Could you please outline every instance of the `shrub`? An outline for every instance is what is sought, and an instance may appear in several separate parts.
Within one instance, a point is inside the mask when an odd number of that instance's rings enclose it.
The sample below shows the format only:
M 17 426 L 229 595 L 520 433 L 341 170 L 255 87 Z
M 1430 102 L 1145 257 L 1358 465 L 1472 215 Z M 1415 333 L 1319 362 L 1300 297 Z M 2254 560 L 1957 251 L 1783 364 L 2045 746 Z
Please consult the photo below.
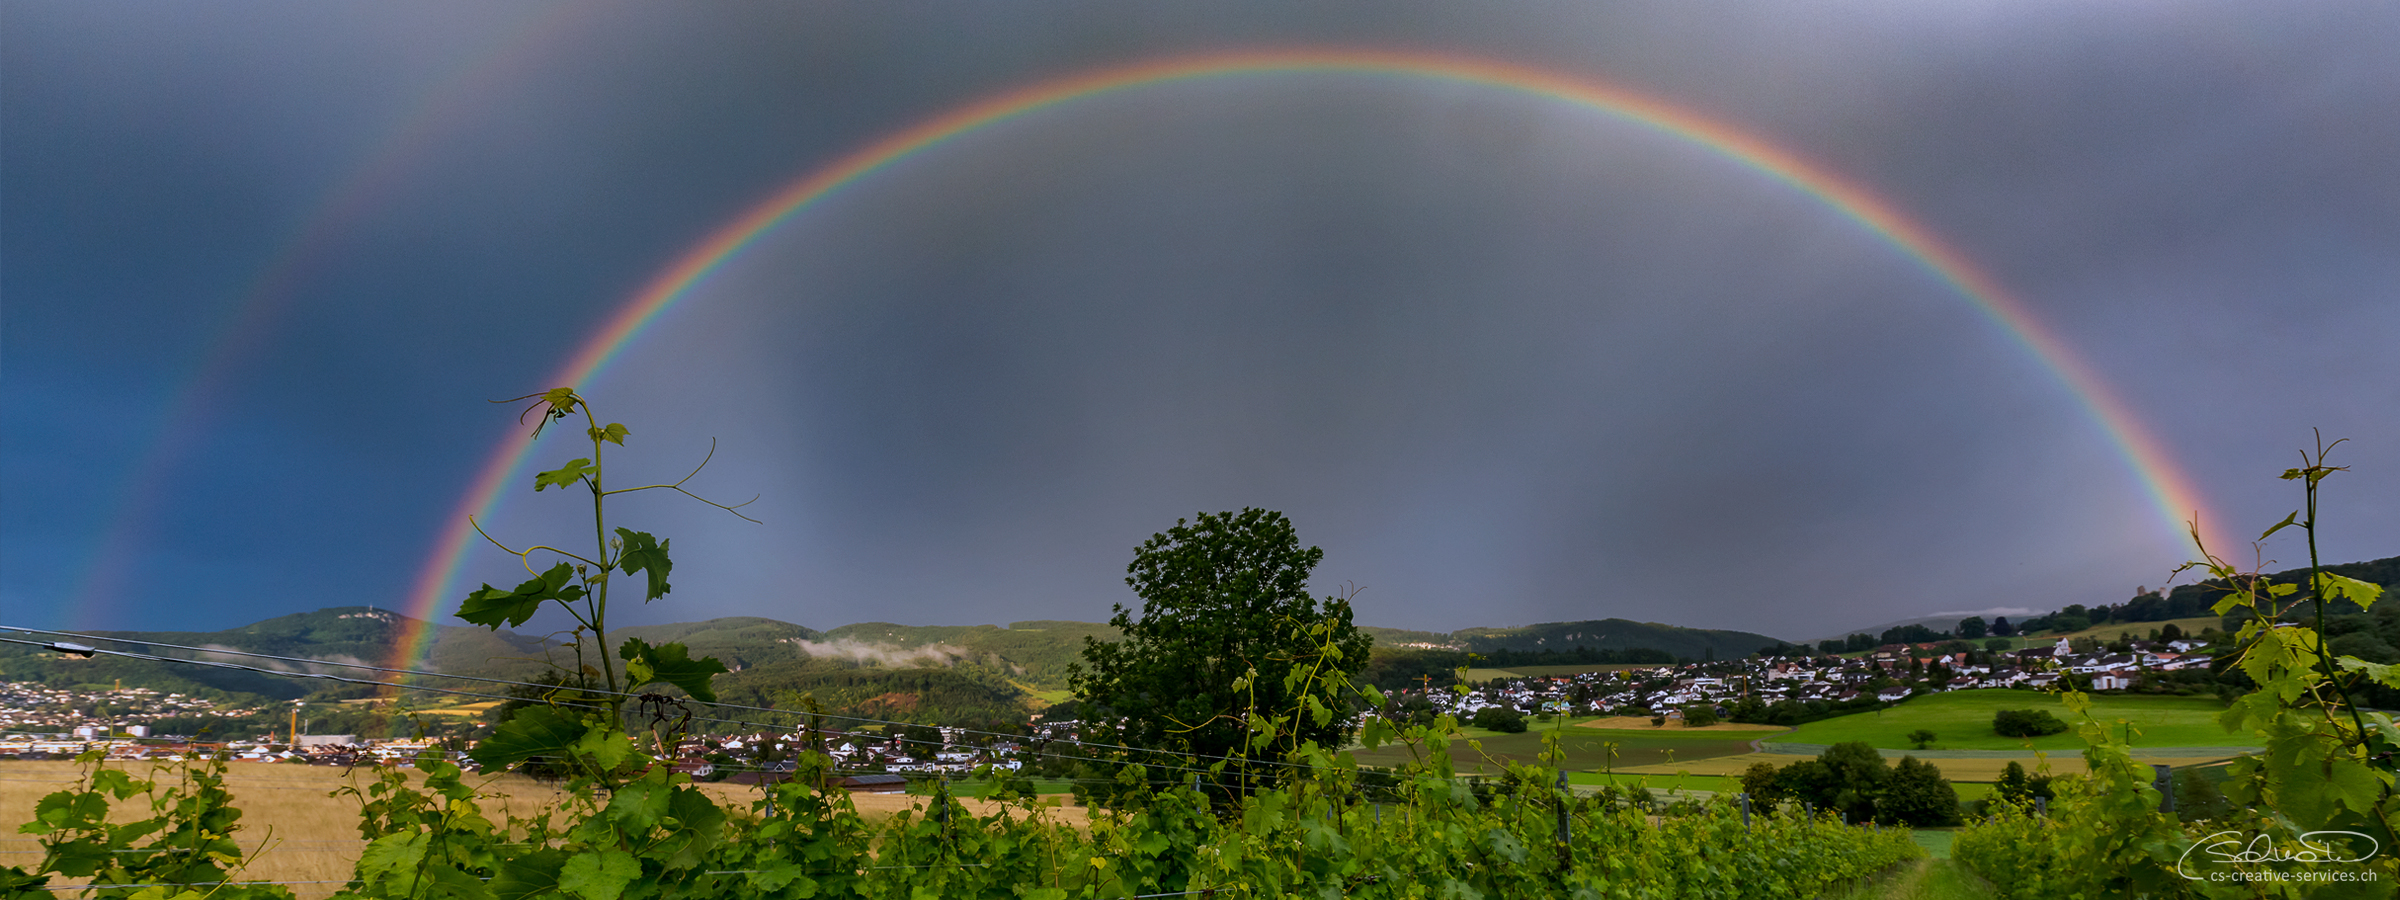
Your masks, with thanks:
M 2010 761 L 1994 786 L 1994 794 L 1997 799 L 2021 806 L 2031 806 L 2035 798 L 2052 796 L 2050 775 L 2031 775 L 2017 761 Z
M 2067 725 L 2048 711 L 2027 709 L 2023 710 L 2001 710 L 1995 714 L 1993 725 L 1995 731 L 2000 735 L 2014 737 L 2035 737 L 2060 733 L 2067 731 Z
M 1959 801 L 1954 788 L 1934 765 L 1907 755 L 1893 769 L 1875 805 L 1875 817 L 1878 822 L 1919 827 L 1954 825 L 1959 821 Z
M 1503 706 L 1493 706 L 1484 708 L 1476 712 L 1472 719 L 1472 724 L 1477 727 L 1504 733 L 1523 733 L 1528 727 L 1522 714 L 1515 709 Z
M 1684 723 L 1686 727 L 1703 727 L 1718 724 L 1719 720 L 1714 705 L 1702 703 L 1694 705 L 1685 709 Z

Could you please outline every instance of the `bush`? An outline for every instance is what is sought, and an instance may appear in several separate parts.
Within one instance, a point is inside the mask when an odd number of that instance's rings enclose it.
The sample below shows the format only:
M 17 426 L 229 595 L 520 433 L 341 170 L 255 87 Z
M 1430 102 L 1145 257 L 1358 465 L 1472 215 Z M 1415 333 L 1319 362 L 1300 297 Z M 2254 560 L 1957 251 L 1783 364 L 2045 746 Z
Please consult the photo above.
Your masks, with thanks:
M 2019 806 L 2031 807 L 2036 797 L 2046 798 L 2052 796 L 2051 779 L 2047 774 L 2031 775 L 2017 761 L 2010 761 L 1993 787 L 1995 799 Z
M 1934 765 L 1913 756 L 1901 756 L 1901 763 L 1891 769 L 1891 778 L 1884 783 L 1884 792 L 1874 799 L 1874 820 L 1887 826 L 1912 826 L 1917 829 L 1935 826 L 1955 826 L 1958 821 L 1958 792 Z
M 1719 720 L 1714 705 L 1704 703 L 1691 706 L 1685 710 L 1684 723 L 1686 727 L 1704 727 L 1718 724 Z
M 1959 801 L 1953 787 L 1934 765 L 1906 755 L 1893 770 L 1874 806 L 1875 819 L 1880 823 L 1924 827 L 1958 824 Z
M 1503 733 L 1523 733 L 1528 727 L 1522 714 L 1515 709 L 1503 706 L 1484 707 L 1475 713 L 1471 722 L 1473 726 Z
M 2236 809 L 2216 786 L 2214 782 L 2199 769 L 2188 768 L 2175 771 L 2173 784 L 2177 818 L 2186 823 L 2224 820 L 2232 817 Z
M 1753 804 L 1770 810 L 1776 807 L 1790 794 L 1779 781 L 1777 767 L 1764 761 L 1753 763 L 1741 776 L 1743 791 L 1751 796 Z
M 1995 714 L 1993 725 L 1995 731 L 2000 735 L 2014 737 L 2035 737 L 2061 733 L 2067 730 L 2067 725 L 2048 711 L 2027 709 L 2023 710 L 2001 710 Z

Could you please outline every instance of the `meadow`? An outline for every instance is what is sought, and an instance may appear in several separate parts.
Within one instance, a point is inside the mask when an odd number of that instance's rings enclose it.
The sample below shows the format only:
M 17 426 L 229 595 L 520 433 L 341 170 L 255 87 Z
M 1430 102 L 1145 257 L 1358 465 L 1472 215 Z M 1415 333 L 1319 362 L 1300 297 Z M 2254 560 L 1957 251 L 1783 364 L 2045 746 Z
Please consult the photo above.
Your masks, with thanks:
M 2008 638 L 2014 642 L 2011 649 L 2021 649 L 2052 646 L 2062 637 L 2074 640 L 2090 638 L 2105 642 L 2117 640 L 2121 635 L 2129 633 L 2138 639 L 2146 639 L 2151 632 L 2172 624 L 2188 636 L 2196 637 L 2202 630 L 2220 627 L 2221 619 L 2215 616 L 2202 616 L 2147 622 L 2109 622 L 2076 631 L 2061 633 L 2047 633 L 2031 636 L 2020 635 Z
M 1907 735 L 1920 729 L 1933 731 L 1939 737 L 1926 750 L 2008 750 L 2080 752 L 2084 744 L 2073 726 L 2078 724 L 2054 695 L 2025 690 L 1993 689 L 1935 693 L 1911 698 L 1887 709 L 1850 714 L 1801 725 L 1792 732 L 1773 738 L 1777 743 L 1830 744 L 1862 740 L 1877 748 L 1916 749 Z M 2237 747 L 2259 744 L 2257 736 L 2230 734 L 2215 721 L 2224 707 L 2215 697 L 2165 696 L 2092 693 L 2092 717 L 2123 734 L 2129 724 L 2132 748 Z M 1992 718 L 2000 709 L 2045 709 L 2071 726 L 2065 733 L 2032 738 L 2003 737 L 1992 730 Z
M 1562 722 L 1559 729 L 1565 754 L 1564 769 L 1596 771 L 1616 767 L 1669 763 L 1754 752 L 1750 742 L 1764 732 L 1616 730 L 1575 727 Z M 1458 771 L 1486 773 L 1500 771 L 1497 762 L 1538 763 L 1545 751 L 1543 737 L 1554 729 L 1550 724 L 1518 734 L 1502 734 L 1469 728 L 1450 742 L 1450 751 Z M 1411 761 L 1409 747 L 1388 744 L 1374 750 L 1351 748 L 1361 765 L 1396 767 Z M 1608 752 L 1613 743 L 1615 752 L 1613 759 Z M 1480 745 L 1480 752 L 1469 741 Z
M 2009 763 L 2016 762 L 2030 772 L 2045 768 L 2053 774 L 2083 774 L 2087 767 L 2079 752 L 2059 752 L 2033 751 L 2020 757 L 1963 759 L 1939 757 L 1919 757 L 1940 770 L 1946 778 L 1957 784 L 1996 782 Z M 1676 763 L 1617 767 L 1617 774 L 1659 776 L 1685 773 L 1694 776 L 1737 776 L 1755 763 L 1764 763 L 1779 767 L 1814 756 L 1789 753 L 1749 753 L 1740 755 L 1713 757 Z M 2183 757 L 2143 757 L 2140 762 L 2165 764 L 2179 768 L 2215 763 L 2227 758 L 2226 754 L 2197 754 Z M 1887 757 L 1888 761 L 1896 762 L 1897 757 Z

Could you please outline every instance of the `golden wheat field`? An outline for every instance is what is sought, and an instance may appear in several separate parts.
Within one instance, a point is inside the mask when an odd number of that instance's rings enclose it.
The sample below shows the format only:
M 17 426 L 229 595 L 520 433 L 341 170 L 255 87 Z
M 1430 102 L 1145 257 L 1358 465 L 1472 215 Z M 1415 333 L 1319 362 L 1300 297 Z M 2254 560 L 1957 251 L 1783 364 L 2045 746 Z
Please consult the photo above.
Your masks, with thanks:
M 302 898 L 325 897 L 347 881 L 363 842 L 358 836 L 359 802 L 355 797 L 330 795 L 343 786 L 365 787 L 377 780 L 378 770 L 263 763 L 230 763 L 225 784 L 243 815 L 235 837 L 244 848 L 255 852 L 251 866 L 237 877 L 243 880 L 286 882 Z M 18 833 L 44 795 L 69 787 L 80 775 L 80 766 L 72 761 L 0 761 L 0 865 L 29 866 L 41 861 L 41 848 L 33 836 Z M 499 823 L 511 815 L 527 816 L 563 796 L 551 786 L 521 776 L 505 775 L 469 779 L 492 798 L 481 801 L 486 815 Z M 857 794 L 852 799 L 864 818 L 877 821 L 922 805 L 925 797 L 896 794 Z M 730 809 L 746 809 L 760 797 L 758 788 L 734 784 L 705 784 L 698 786 Z M 109 763 L 139 778 L 166 780 L 179 777 L 171 764 Z M 149 806 L 138 796 L 113 806 L 111 820 L 122 821 L 147 816 Z M 1085 809 L 1069 806 L 1043 809 L 1043 815 L 1078 826 L 1088 823 Z M 970 799 L 960 801 L 979 813 L 989 813 L 993 804 Z M 421 783 L 422 775 L 408 770 L 411 783 Z

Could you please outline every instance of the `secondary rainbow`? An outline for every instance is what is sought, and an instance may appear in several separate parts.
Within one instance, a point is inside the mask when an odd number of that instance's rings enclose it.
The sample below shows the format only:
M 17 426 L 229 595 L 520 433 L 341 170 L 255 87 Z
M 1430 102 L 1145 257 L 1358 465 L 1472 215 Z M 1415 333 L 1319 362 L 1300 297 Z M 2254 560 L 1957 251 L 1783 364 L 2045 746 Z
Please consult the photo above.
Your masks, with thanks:
M 202 351 L 174 383 L 176 387 L 150 431 L 149 446 L 120 481 L 109 504 L 108 528 L 87 558 L 68 601 L 53 613 L 69 628 L 101 628 L 114 619 L 116 597 L 139 575 L 133 562 L 164 504 L 176 495 L 167 483 L 204 435 L 217 403 L 240 367 L 262 353 L 274 329 L 362 221 L 404 186 L 406 173 L 445 136 L 468 121 L 468 112 L 489 101 L 489 89 L 538 57 L 540 50 L 561 39 L 581 17 L 572 3 L 522 12 L 514 22 L 494 31 L 474 57 L 419 93 L 372 145 L 375 149 L 326 190 L 245 287 L 231 311 L 202 343 Z
M 1531 94 L 1579 105 L 1709 150 L 1810 195 L 1904 251 L 2019 340 L 2081 403 L 2145 487 L 2166 526 L 2178 532 L 2202 510 L 2201 497 L 2159 443 L 2105 383 L 2016 299 L 1966 257 L 1878 195 L 1761 138 L 1661 100 L 1588 78 L 1501 62 L 1430 53 L 1363 50 L 1296 49 L 1156 59 L 1035 83 L 947 111 L 857 149 L 786 184 L 694 246 L 636 292 L 546 385 L 586 385 L 649 324 L 720 266 L 764 234 L 831 193 L 903 160 L 991 125 L 1086 98 L 1196 79 L 1317 73 L 1379 74 L 1466 83 Z M 476 538 L 466 518 L 490 514 L 527 462 L 532 439 L 520 428 L 501 443 L 443 529 L 404 606 L 415 619 L 431 623 L 460 592 L 457 575 Z M 405 668 L 421 655 L 430 627 L 403 641 L 393 665 Z

